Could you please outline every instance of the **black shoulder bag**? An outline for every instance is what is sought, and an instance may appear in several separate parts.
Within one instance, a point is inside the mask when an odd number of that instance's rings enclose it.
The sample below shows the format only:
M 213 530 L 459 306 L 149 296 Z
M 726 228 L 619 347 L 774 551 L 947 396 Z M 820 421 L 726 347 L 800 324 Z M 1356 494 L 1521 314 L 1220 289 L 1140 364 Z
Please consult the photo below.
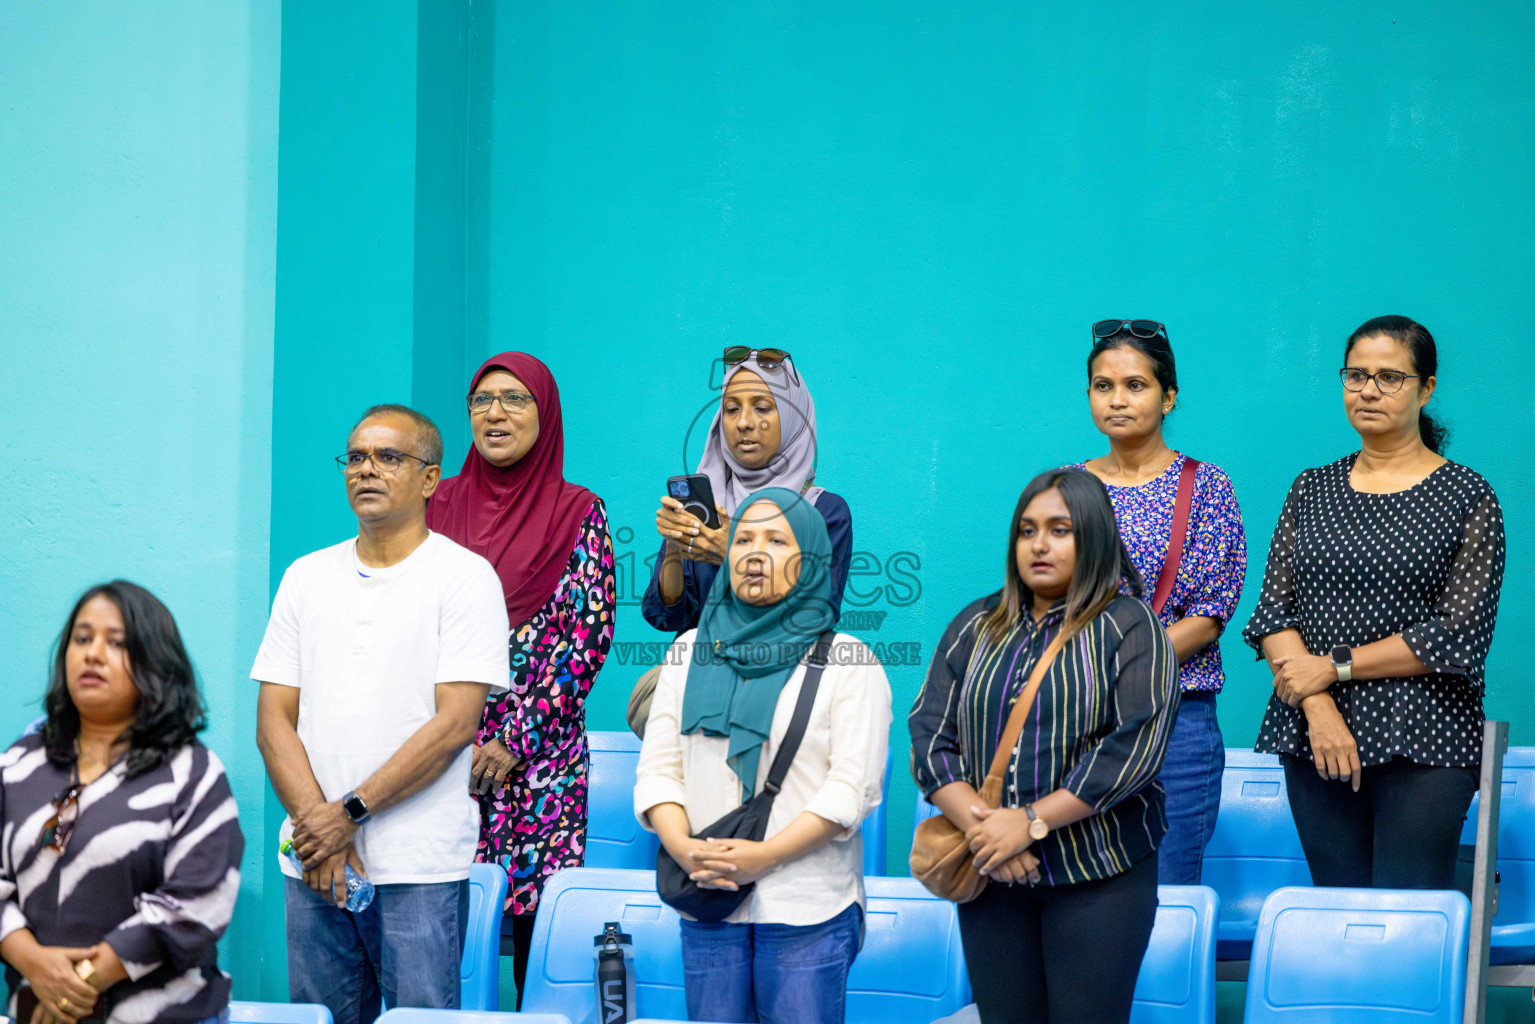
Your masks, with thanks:
M 758 841 L 764 840 L 771 810 L 806 731 L 822 673 L 827 664 L 834 632 L 826 631 L 813 647 L 791 722 L 776 754 L 762 791 L 741 806 L 694 834 L 694 838 L 734 838 Z M 663 844 L 657 854 L 657 890 L 662 900 L 678 911 L 700 922 L 715 923 L 723 921 L 747 899 L 755 887 L 755 882 L 740 885 L 735 891 L 700 886 L 689 877 L 690 872 L 672 859 Z

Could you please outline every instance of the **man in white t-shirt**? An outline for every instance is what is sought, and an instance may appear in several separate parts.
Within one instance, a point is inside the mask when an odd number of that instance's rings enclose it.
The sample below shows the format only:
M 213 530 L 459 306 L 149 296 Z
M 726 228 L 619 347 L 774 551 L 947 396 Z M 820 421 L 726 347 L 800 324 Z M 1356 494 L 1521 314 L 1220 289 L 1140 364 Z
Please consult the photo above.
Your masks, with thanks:
M 508 685 L 507 623 L 500 581 L 488 561 L 426 528 L 425 507 L 440 480 L 441 435 L 428 418 L 402 406 L 375 406 L 355 426 L 339 462 L 359 529 L 357 537 L 299 558 L 285 572 L 251 676 L 260 683 L 257 738 L 274 789 L 288 813 L 280 839 L 292 838 L 303 872 L 284 859 L 290 1000 L 327 1005 L 337 1024 L 365 1024 L 379 1015 L 381 998 L 390 1007 L 458 1008 L 459 968 L 468 908 L 468 875 L 478 841 L 479 809 L 469 789 L 471 750 L 487 695 Z M 368 877 L 378 889 L 371 905 L 355 914 L 347 910 L 346 868 Z

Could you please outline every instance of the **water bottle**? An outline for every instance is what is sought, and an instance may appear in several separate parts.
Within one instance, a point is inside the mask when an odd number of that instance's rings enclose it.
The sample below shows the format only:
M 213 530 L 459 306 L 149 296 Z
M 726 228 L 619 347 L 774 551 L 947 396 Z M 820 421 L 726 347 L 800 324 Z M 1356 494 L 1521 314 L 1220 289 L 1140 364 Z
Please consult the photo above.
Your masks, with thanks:
M 374 899 L 375 887 L 369 879 L 359 874 L 348 864 L 345 868 L 347 897 L 345 906 L 348 911 L 358 913 L 366 909 Z M 290 838 L 282 841 L 279 850 L 302 876 L 304 869 Z
M 623 1024 L 635 1018 L 634 989 L 633 949 L 631 936 L 620 932 L 618 922 L 607 922 L 604 933 L 594 938 L 595 980 L 598 1013 L 597 1019 L 600 1024 Z

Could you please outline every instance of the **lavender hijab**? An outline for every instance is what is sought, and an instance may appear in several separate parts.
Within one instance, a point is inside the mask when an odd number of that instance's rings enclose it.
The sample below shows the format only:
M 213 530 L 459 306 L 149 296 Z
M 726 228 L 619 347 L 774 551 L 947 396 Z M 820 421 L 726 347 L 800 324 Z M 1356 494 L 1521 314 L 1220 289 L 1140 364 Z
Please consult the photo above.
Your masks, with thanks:
M 813 399 L 790 359 L 773 370 L 761 369 L 754 352 L 747 360 L 727 369 L 722 387 L 726 387 L 737 373 L 747 369 L 758 376 L 777 407 L 780 421 L 780 446 L 768 464 L 759 469 L 749 469 L 738 462 L 726 444 L 721 424 L 722 410 L 717 410 L 708 433 L 704 452 L 697 471 L 708 476 L 717 502 L 732 516 L 748 495 L 767 487 L 782 487 L 799 494 L 814 480 L 816 457 L 816 420 Z

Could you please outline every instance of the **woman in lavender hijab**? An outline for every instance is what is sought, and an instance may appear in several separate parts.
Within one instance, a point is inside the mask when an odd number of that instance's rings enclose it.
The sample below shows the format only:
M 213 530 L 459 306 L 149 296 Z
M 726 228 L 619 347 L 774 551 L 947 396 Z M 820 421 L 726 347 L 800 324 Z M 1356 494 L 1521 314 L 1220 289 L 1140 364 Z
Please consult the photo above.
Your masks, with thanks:
M 733 346 L 725 349 L 725 374 L 720 405 L 711 424 L 697 473 L 709 476 L 720 516 L 720 529 L 712 529 L 687 512 L 676 498 L 664 496 L 655 518 L 663 543 L 641 605 L 644 618 L 656 629 L 680 634 L 695 626 L 726 551 L 731 515 L 748 494 L 766 487 L 783 487 L 800 494 L 823 516 L 832 546 L 832 611 L 838 615 L 852 551 L 851 515 L 847 503 L 838 495 L 814 484 L 817 458 L 816 418 L 813 398 L 791 356 L 783 350 Z

